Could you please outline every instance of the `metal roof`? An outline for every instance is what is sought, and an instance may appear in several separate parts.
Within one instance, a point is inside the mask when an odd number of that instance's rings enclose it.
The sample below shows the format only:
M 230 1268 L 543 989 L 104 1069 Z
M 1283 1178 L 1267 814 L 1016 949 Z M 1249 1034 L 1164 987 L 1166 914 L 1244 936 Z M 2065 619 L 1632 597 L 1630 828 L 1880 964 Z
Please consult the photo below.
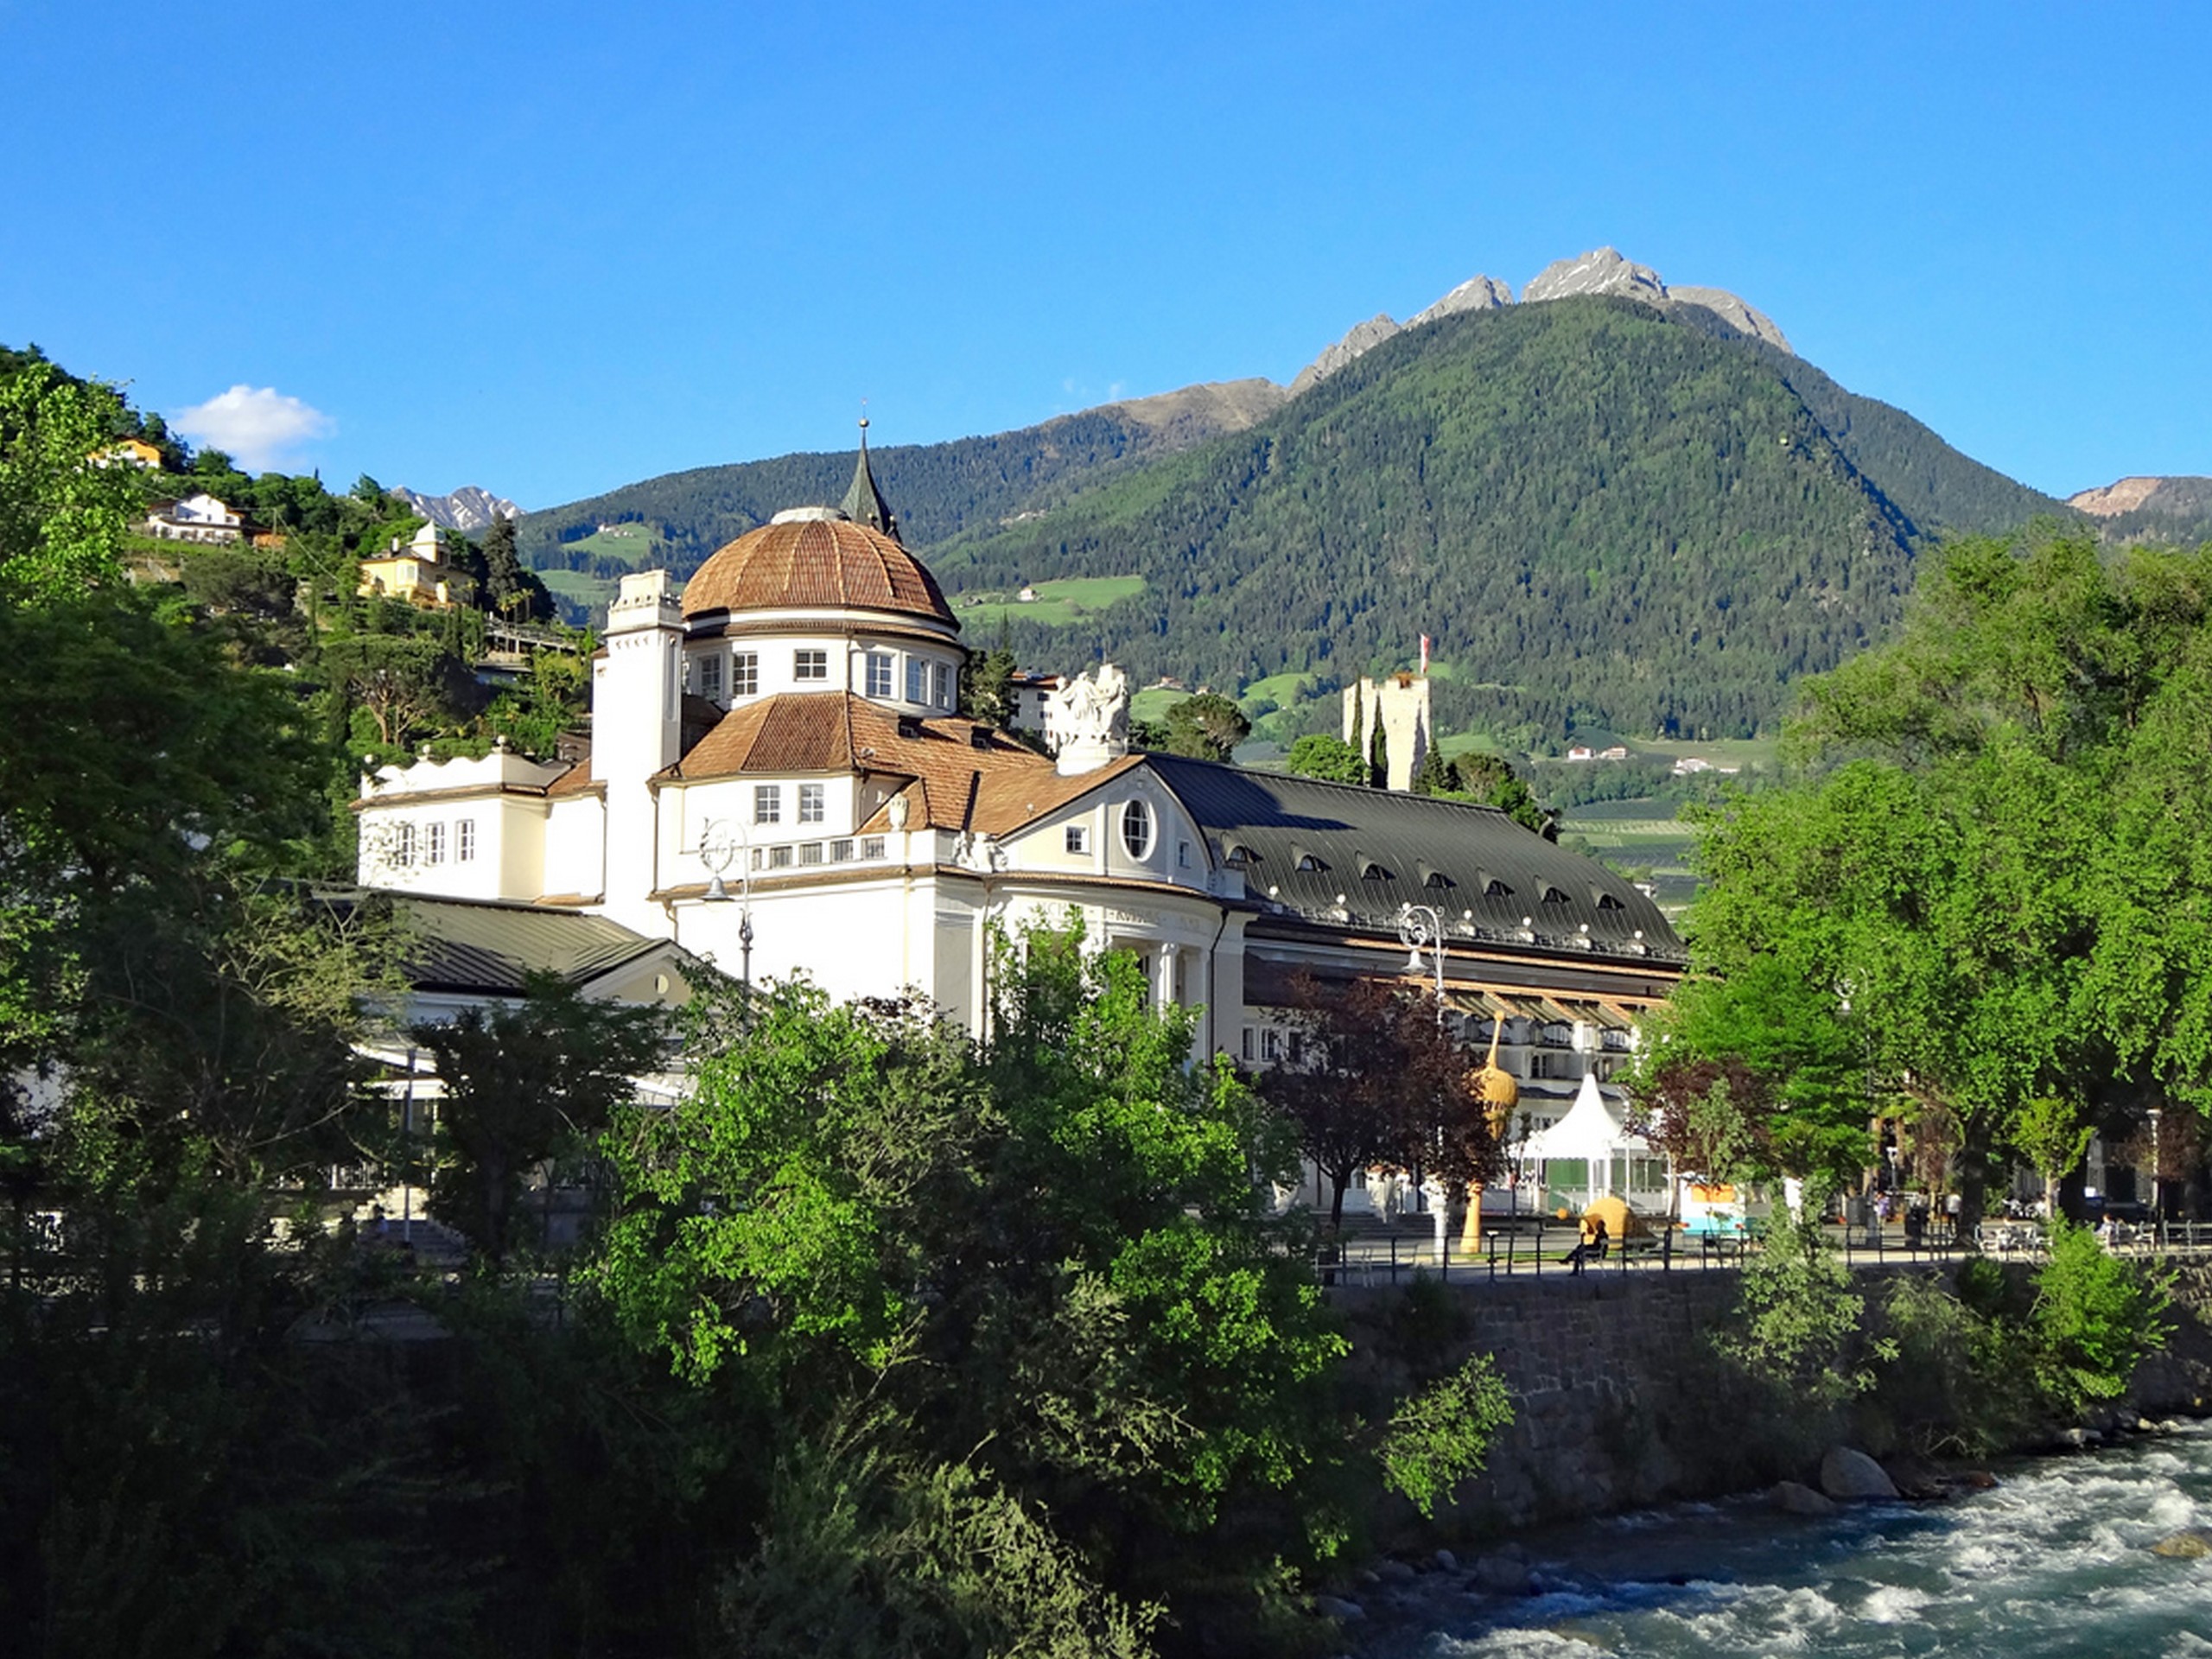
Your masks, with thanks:
M 1530 948 L 1682 960 L 1683 944 L 1651 899 L 1605 866 L 1531 833 L 1494 808 L 1151 753 L 1144 758 L 1205 830 L 1215 863 L 1242 869 L 1248 895 L 1266 909 L 1334 925 L 1394 930 L 1402 904 L 1433 906 L 1441 913 L 1451 941 L 1485 940 Z
M 661 948 L 666 942 L 646 938 L 605 918 L 521 904 L 391 894 L 393 907 L 408 934 L 404 970 L 415 989 L 520 995 L 531 971 L 550 973 L 579 986 Z

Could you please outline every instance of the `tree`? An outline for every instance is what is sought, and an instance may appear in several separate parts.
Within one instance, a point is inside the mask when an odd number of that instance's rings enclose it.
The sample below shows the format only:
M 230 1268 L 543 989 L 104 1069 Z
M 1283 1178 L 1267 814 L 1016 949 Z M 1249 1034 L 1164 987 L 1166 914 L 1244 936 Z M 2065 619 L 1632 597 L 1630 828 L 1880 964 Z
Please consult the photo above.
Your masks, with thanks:
M 855 1494 L 850 1532 L 807 1570 L 747 1580 L 759 1597 L 798 1596 L 831 1566 L 934 1549 L 906 1529 L 918 1513 L 879 1484 L 946 1483 L 1020 1529 L 1048 1521 L 1065 1561 L 1133 1605 L 1188 1582 L 1160 1536 L 1203 1537 L 1213 1563 L 1264 1568 L 1223 1513 L 1243 1494 L 1280 1492 L 1325 1452 L 1321 1380 L 1341 1348 L 1297 1259 L 1294 1224 L 1268 1215 L 1263 1184 L 1287 1173 L 1288 1147 L 1232 1071 L 1189 1065 L 1192 1011 L 1148 1008 L 1144 974 L 1127 954 L 1089 952 L 1077 932 L 1031 928 L 994 946 L 990 1037 L 980 1046 L 911 1006 L 839 1007 L 800 984 L 704 1008 L 691 1027 L 696 1091 L 666 1111 L 623 1116 L 607 1141 L 625 1191 L 598 1278 L 634 1338 L 662 1352 L 696 1385 L 773 1400 L 782 1441 L 816 1448 L 794 1458 L 783 1534 L 811 1523 L 808 1465 L 859 1434 L 836 1481 Z M 889 1594 L 872 1567 L 852 1573 L 870 1596 Z
M 1478 803 L 1496 807 L 1523 827 L 1541 834 L 1548 834 L 1552 823 L 1527 785 L 1503 758 L 1484 751 L 1473 750 L 1462 754 L 1452 766 L 1457 790 Z
M 1169 753 L 1227 764 L 1236 747 L 1250 734 L 1250 723 L 1233 700 L 1216 693 L 1202 692 L 1175 702 L 1166 715 Z
M 1290 748 L 1284 765 L 1293 773 L 1343 784 L 1364 785 L 1368 780 L 1367 767 L 1357 749 L 1351 744 L 1336 737 L 1318 734 L 1300 737 Z
M 1389 760 L 1387 731 L 1378 708 L 1370 738 L 1368 755 L 1368 784 L 1374 789 L 1387 789 L 1389 785 Z
M 93 587 L 112 587 L 119 581 L 123 537 L 138 501 L 131 468 L 94 464 L 124 421 L 124 404 L 110 387 L 70 380 L 50 365 L 35 360 L 0 378 L 0 607 L 70 599 Z
M 2074 1097 L 2104 1118 L 2167 1098 L 2212 1100 L 2212 1054 L 2201 986 L 2212 955 L 2198 815 L 2176 819 L 2184 775 L 2212 760 L 2203 715 L 2212 677 L 2212 556 L 2137 550 L 2108 566 L 2087 538 L 2045 529 L 2015 541 L 1963 540 L 1926 572 L 1902 639 L 1812 684 L 1789 737 L 1796 783 L 1705 810 L 1700 862 L 1711 882 L 1688 923 L 1699 964 L 1732 977 L 1766 957 L 1796 981 L 1790 994 L 1847 999 L 1878 1090 L 1905 1094 L 1926 1122 L 1951 1125 L 1964 1224 L 1977 1220 L 1992 1155 L 2038 1133 L 2037 1100 Z
M 483 537 L 480 550 L 486 607 L 514 621 L 527 621 L 546 619 L 554 613 L 550 595 L 540 579 L 520 563 L 513 519 L 497 514 Z
M 590 1001 L 556 976 L 532 975 L 520 1004 L 506 1009 L 466 1008 L 454 1022 L 417 1024 L 409 1036 L 431 1056 L 444 1092 L 439 1111 L 439 1146 L 429 1205 L 431 1213 L 465 1235 L 494 1272 L 503 1265 L 516 1238 L 519 1200 L 528 1175 L 558 1154 L 588 1149 L 619 1107 L 632 1099 L 636 1079 L 664 1064 L 666 1020 L 661 1010 Z
M 1324 986 L 1311 976 L 1300 976 L 1292 985 L 1293 1051 L 1259 1079 L 1262 1096 L 1291 1128 L 1300 1152 L 1330 1183 L 1330 1228 L 1341 1230 L 1344 1194 L 1357 1173 L 1377 1165 L 1435 1175 L 1448 1183 L 1478 1184 L 1494 1173 L 1496 1149 L 1469 1078 L 1469 1066 L 1455 1044 L 1435 1023 L 1433 1002 L 1379 981 L 1363 979 L 1341 986 Z
M 1421 762 L 1413 781 L 1413 792 L 1427 796 L 1447 793 L 1455 789 L 1457 781 L 1452 769 L 1444 758 L 1440 747 L 1432 741 L 1425 748 Z

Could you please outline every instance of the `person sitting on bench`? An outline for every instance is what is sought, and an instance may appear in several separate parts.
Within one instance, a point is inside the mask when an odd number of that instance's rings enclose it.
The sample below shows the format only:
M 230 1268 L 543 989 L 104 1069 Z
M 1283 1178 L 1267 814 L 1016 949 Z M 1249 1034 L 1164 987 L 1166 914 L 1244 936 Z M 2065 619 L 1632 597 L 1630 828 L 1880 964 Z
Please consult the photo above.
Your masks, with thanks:
M 1603 1263 L 1609 1246 L 1609 1234 L 1606 1222 L 1603 1217 L 1591 1218 L 1587 1224 L 1584 1238 L 1562 1259 L 1578 1275 L 1587 1262 Z

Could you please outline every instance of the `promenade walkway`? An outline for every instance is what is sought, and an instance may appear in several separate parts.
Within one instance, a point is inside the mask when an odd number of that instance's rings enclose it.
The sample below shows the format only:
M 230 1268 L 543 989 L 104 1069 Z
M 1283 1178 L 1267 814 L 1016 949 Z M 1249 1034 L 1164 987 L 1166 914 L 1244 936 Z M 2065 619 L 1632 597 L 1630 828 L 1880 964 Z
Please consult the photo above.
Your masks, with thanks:
M 1412 1215 L 1390 1224 L 1371 1217 L 1348 1218 L 1342 1238 L 1317 1252 L 1316 1274 L 1325 1284 L 1372 1286 L 1403 1282 L 1417 1270 L 1435 1278 L 1463 1282 L 1573 1274 L 1576 1270 L 1567 1259 L 1580 1238 L 1579 1224 L 1525 1217 L 1507 1223 L 1486 1219 L 1479 1248 L 1465 1250 L 1454 1230 L 1440 1253 L 1428 1215 Z M 1617 1275 L 1735 1270 L 1759 1248 L 1756 1238 L 1700 1239 L 1669 1231 L 1611 1244 L 1602 1262 L 1584 1263 L 1582 1273 Z M 1898 1221 L 1882 1225 L 1826 1225 L 1828 1241 L 1853 1269 L 1943 1263 L 1970 1252 L 1942 1226 L 1914 1243 Z M 2106 1245 L 2117 1255 L 2212 1255 L 2212 1223 L 2175 1223 L 2117 1229 Z M 1980 1253 L 1999 1261 L 2037 1261 L 2045 1252 L 2039 1223 L 1995 1219 L 1983 1223 L 1976 1242 Z

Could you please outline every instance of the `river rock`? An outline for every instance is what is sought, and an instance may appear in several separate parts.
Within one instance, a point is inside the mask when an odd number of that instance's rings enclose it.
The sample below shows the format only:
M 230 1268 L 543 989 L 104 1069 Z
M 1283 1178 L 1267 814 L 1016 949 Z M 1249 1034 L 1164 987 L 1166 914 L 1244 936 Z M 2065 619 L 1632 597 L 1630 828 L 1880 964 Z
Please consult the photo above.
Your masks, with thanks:
M 2151 1547 L 2151 1553 L 2160 1557 L 2189 1560 L 2201 1559 L 2212 1554 L 2212 1534 L 2202 1529 L 2191 1529 L 2174 1533 Z
M 1519 1596 L 1529 1593 L 1532 1575 L 1524 1562 L 1502 1554 L 1479 1556 L 1472 1564 L 1471 1577 L 1477 1588 L 1492 1594 Z
M 1403 1584 L 1412 1582 L 1416 1576 L 1414 1568 L 1406 1562 L 1392 1559 L 1384 1559 L 1375 1563 L 1374 1571 L 1382 1581 L 1393 1584 Z
M 1807 1516 L 1825 1516 L 1835 1514 L 1839 1506 L 1828 1497 L 1801 1483 L 1785 1480 L 1777 1484 L 1770 1492 L 1769 1500 L 1773 1506 L 1787 1513 Z
M 1439 1570 L 1447 1572 L 1458 1572 L 1460 1564 L 1455 1554 L 1448 1548 L 1438 1548 L 1433 1558 L 1433 1565 Z
M 2094 1429 L 2080 1427 L 2071 1427 L 2060 1431 L 2055 1438 L 2055 1446 L 2061 1449 L 2084 1450 L 2102 1445 L 2105 1436 Z
M 1357 1602 L 1329 1595 L 1319 1595 L 1313 1599 L 1317 1613 L 1342 1624 L 1363 1622 L 1366 1618 L 1365 1611 Z
M 1994 1490 L 1999 1484 L 1998 1478 L 1986 1471 L 1971 1471 L 1958 1476 L 1956 1484 L 1967 1490 L 1979 1491 Z
M 1822 1459 L 1820 1471 L 1820 1490 L 1831 1498 L 1841 1500 L 1894 1499 L 1900 1496 L 1891 1478 L 1871 1456 L 1853 1448 L 1838 1446 L 1831 1447 Z

